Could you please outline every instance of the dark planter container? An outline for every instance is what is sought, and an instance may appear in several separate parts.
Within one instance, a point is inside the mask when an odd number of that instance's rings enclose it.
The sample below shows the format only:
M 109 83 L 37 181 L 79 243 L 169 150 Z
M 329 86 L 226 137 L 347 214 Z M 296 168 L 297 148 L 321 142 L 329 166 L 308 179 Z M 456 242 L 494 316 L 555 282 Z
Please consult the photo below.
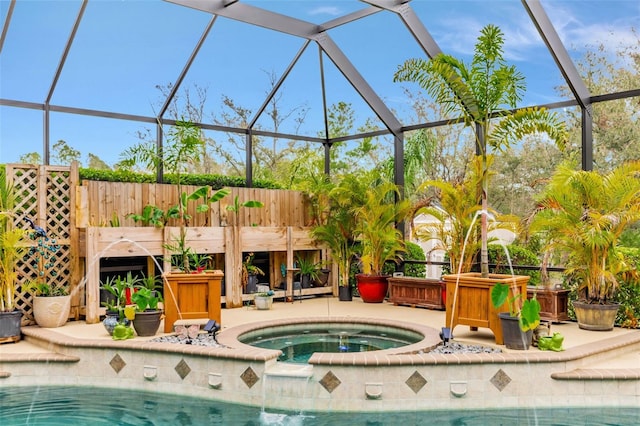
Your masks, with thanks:
M 154 336 L 157 332 L 160 325 L 162 312 L 158 310 L 154 311 L 136 312 L 135 317 L 133 321 L 133 326 L 138 336 Z
M 352 290 L 350 286 L 339 286 L 339 300 L 342 301 L 352 301 Z
M 617 312 L 619 308 L 619 304 L 608 304 L 604 305 L 600 304 L 593 304 L 577 301 L 572 301 L 579 328 L 582 329 L 594 331 L 609 331 L 613 329 Z
M 387 280 L 389 276 L 385 275 L 377 275 L 357 274 L 356 276 L 358 291 L 362 300 L 366 303 L 382 303 L 387 295 L 388 287 L 388 282 Z
M 522 350 L 528 350 L 531 344 L 533 332 L 530 330 L 523 332 L 520 327 L 518 317 L 513 317 L 508 313 L 500 313 L 499 315 L 505 347 L 509 349 Z
M 310 276 L 307 274 L 305 274 L 300 277 L 300 280 L 302 288 L 309 288 L 311 287 L 311 283 Z
M 321 269 L 319 273 L 318 277 L 315 281 L 314 285 L 317 287 L 322 287 L 327 285 L 329 277 L 330 271 L 330 269 Z
M 245 294 L 249 294 L 257 292 L 257 287 L 259 280 L 258 281 L 258 276 L 253 274 L 248 276 L 247 285 L 246 284 Z
M 21 339 L 21 323 L 22 311 L 16 310 L 12 312 L 0 312 L 0 343 L 5 343 L 16 342 Z

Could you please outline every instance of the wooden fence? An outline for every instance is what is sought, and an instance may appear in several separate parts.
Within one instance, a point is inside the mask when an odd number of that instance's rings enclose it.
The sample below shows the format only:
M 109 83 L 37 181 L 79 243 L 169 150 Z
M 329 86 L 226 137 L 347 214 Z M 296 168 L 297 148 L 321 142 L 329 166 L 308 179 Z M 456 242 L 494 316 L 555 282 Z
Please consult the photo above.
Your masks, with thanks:
M 203 202 L 191 202 L 188 206 L 188 212 L 192 217 L 188 226 L 225 226 L 229 225 L 246 226 L 308 226 L 310 222 L 309 202 L 302 192 L 294 191 L 246 188 L 228 188 L 232 192 L 220 201 L 211 204 L 208 213 L 196 213 L 196 206 Z M 139 226 L 128 215 L 133 213 L 141 214 L 145 206 L 153 205 L 165 211 L 178 203 L 177 185 L 83 181 L 82 186 L 78 188 L 78 210 L 77 227 L 84 228 L 91 226 L 109 226 L 115 217 L 121 226 Z M 240 203 L 250 200 L 258 200 L 264 204 L 264 208 L 240 208 L 236 213 L 226 207 L 233 205 L 237 196 Z M 199 188 L 198 186 L 183 186 L 183 192 L 189 194 Z M 176 221 L 171 221 L 168 226 L 177 226 Z

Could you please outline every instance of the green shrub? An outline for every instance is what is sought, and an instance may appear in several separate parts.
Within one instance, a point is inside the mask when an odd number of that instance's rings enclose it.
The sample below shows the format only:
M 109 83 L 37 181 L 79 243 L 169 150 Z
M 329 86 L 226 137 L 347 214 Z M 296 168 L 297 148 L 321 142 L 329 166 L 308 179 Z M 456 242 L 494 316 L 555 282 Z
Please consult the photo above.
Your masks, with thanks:
M 516 244 L 510 244 L 506 246 L 511 261 L 511 265 L 536 266 L 540 266 L 541 262 L 538 256 L 533 252 L 527 248 Z M 507 274 L 511 274 L 508 258 L 504 248 L 500 245 L 493 244 L 488 246 L 489 263 L 497 265 L 492 271 L 496 273 Z M 539 285 L 541 281 L 540 270 L 527 270 L 514 268 L 513 273 L 517 275 L 526 275 L 530 276 L 529 285 Z
M 98 181 L 141 183 L 154 183 L 157 177 L 153 174 L 138 173 L 126 170 L 105 170 L 81 168 L 79 170 L 80 179 Z M 204 174 L 189 174 L 180 176 L 183 185 L 205 186 L 209 186 L 216 190 L 225 187 L 246 187 L 246 179 L 241 177 Z M 258 179 L 253 181 L 254 188 L 279 189 L 283 188 L 279 184 L 272 182 Z M 164 183 L 172 184 L 176 184 L 176 176 L 167 173 L 164 177 Z

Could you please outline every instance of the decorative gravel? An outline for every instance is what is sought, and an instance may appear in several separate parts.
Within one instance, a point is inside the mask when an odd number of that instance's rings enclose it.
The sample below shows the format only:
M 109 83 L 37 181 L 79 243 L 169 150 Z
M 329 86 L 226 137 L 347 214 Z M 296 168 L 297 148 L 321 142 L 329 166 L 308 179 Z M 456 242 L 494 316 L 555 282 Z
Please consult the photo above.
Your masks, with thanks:
M 449 341 L 446 345 L 440 345 L 433 349 L 430 353 L 448 354 L 465 353 L 477 354 L 480 353 L 502 353 L 501 349 L 481 345 L 477 345 L 465 344 Z
M 464 344 L 450 341 L 445 345 L 440 345 L 433 349 L 430 353 L 448 354 L 463 353 L 502 353 L 502 349 L 479 345 Z M 156 338 L 150 341 L 155 342 L 159 342 L 179 344 L 190 344 L 195 346 L 218 347 L 226 347 L 216 342 L 211 334 L 205 333 L 201 333 L 196 337 L 191 339 L 178 335 L 169 335 Z
M 159 342 L 181 344 L 190 344 L 196 346 L 219 347 L 226 347 L 216 342 L 211 334 L 207 333 L 199 333 L 198 336 L 192 339 L 178 335 L 169 335 L 156 338 L 151 340 L 153 342 Z

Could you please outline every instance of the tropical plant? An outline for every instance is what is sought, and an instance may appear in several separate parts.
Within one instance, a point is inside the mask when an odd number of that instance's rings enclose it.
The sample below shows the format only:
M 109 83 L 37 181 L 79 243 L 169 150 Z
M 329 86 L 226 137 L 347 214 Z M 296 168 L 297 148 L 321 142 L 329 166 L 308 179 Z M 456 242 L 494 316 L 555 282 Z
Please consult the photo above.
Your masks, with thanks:
M 318 200 L 318 209 L 315 216 L 317 223 L 311 230 L 312 237 L 327 246 L 332 257 L 338 265 L 339 275 L 339 286 L 350 286 L 350 271 L 352 261 L 357 252 L 357 243 L 354 236 L 356 227 L 356 221 L 352 209 L 355 203 L 362 199 L 365 189 L 362 178 L 352 175 L 347 175 L 337 184 L 332 184 L 327 181 L 316 186 L 312 198 Z
M 522 294 L 518 293 L 516 285 L 512 286 L 502 283 L 496 283 L 491 290 L 491 298 L 492 304 L 495 308 L 499 308 L 507 302 L 510 316 L 518 318 L 520 327 L 523 332 L 535 329 L 540 323 L 540 304 L 535 297 L 531 299 L 523 298 Z M 509 293 L 512 287 L 512 294 Z
M 460 115 L 455 121 L 461 122 L 470 127 L 475 136 L 476 151 L 479 155 L 481 162 L 481 170 L 478 190 L 482 212 L 488 212 L 487 196 L 490 166 L 490 149 L 495 151 L 504 150 L 527 135 L 539 132 L 544 132 L 561 147 L 565 144 L 567 137 L 563 124 L 556 115 L 542 108 L 529 108 L 512 111 L 521 99 L 525 89 L 524 76 L 513 66 L 507 65 L 503 55 L 503 33 L 497 26 L 488 25 L 482 29 L 475 48 L 473 59 L 469 65 L 449 55 L 441 53 L 429 60 L 421 59 L 409 59 L 399 66 L 394 76 L 396 82 L 411 81 L 417 83 L 431 95 L 437 103 L 441 105 L 444 113 L 450 116 Z M 481 270 L 483 278 L 489 275 L 487 247 L 488 225 L 487 214 L 482 214 L 481 219 Z
M 531 232 L 542 232 L 547 242 L 545 249 L 558 251 L 566 256 L 564 272 L 568 279 L 578 286 L 580 299 L 588 303 L 607 304 L 613 300 L 620 280 L 630 281 L 638 277 L 638 272 L 619 244 L 620 237 L 626 228 L 640 220 L 640 160 L 634 160 L 623 164 L 606 174 L 590 171 L 576 170 L 575 165 L 567 162 L 561 164 L 538 199 L 536 208 L 529 220 Z
M 249 253 L 245 258 L 242 265 L 242 273 L 241 280 L 243 287 L 246 287 L 249 280 L 249 276 L 265 275 L 265 273 L 262 269 L 257 266 L 253 264 L 255 256 L 255 253 Z
M 161 294 L 157 291 L 147 287 L 138 287 L 135 292 L 133 292 L 131 296 L 131 300 L 136 306 L 137 311 L 141 312 L 150 310 L 153 311 L 158 310 L 158 304 L 163 300 Z
M 134 276 L 130 271 L 124 276 L 116 276 L 108 277 L 101 285 L 101 289 L 105 290 L 109 295 L 106 300 L 102 303 L 109 312 L 118 312 L 122 320 L 124 314 L 124 310 L 127 305 L 127 291 L 132 292 L 134 288 L 140 284 L 141 278 Z
M 320 266 L 308 258 L 298 255 L 296 258 L 296 263 L 301 279 L 301 281 L 305 280 L 308 282 L 313 282 L 318 279 L 320 270 Z
M 21 261 L 27 249 L 25 242 L 26 236 L 26 231 L 20 228 L 13 227 L 14 219 L 15 215 L 13 210 L 16 202 L 16 193 L 13 186 L 7 181 L 4 172 L 4 168 L 0 173 L 0 312 L 12 312 L 16 309 L 15 300 L 16 283 L 18 278 L 16 268 L 17 264 Z
M 401 199 L 401 194 L 399 188 L 391 182 L 383 182 L 372 186 L 366 190 L 363 204 L 355 206 L 352 211 L 356 220 L 355 235 L 361 246 L 361 257 L 362 273 L 369 275 L 381 275 L 384 264 L 388 261 L 399 261 L 405 249 L 403 235 L 396 227 L 397 223 L 402 222 L 410 211 L 410 204 L 408 200 Z
M 477 187 L 479 177 L 477 173 L 470 173 L 461 183 L 453 183 L 437 180 L 430 180 L 425 182 L 420 186 L 419 191 L 435 191 L 414 204 L 412 214 L 413 220 L 418 215 L 423 214 L 433 218 L 433 222 L 412 226 L 415 237 L 422 241 L 435 241 L 434 250 L 442 250 L 448 255 L 450 271 L 454 273 L 465 273 L 470 271 L 480 248 L 479 235 L 479 223 L 475 219 L 480 209 L 477 198 Z M 476 160 L 475 165 L 480 163 Z

